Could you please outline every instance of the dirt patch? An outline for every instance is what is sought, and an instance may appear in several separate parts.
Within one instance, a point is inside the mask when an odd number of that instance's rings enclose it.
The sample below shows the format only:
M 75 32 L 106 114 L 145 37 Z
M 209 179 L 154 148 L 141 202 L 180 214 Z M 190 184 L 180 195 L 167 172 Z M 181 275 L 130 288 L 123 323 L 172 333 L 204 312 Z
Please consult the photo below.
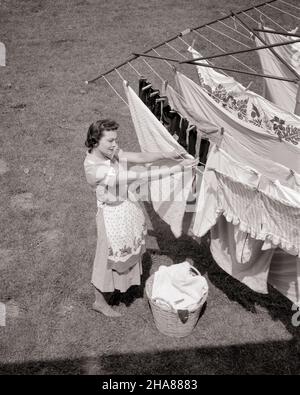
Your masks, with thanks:
M 8 249 L 0 249 L 0 268 L 1 270 L 7 268 L 13 261 L 15 257 L 14 258 L 14 253 L 12 250 Z
M 26 193 L 22 193 L 12 196 L 11 201 L 11 207 L 15 210 L 26 211 L 30 211 L 34 209 L 33 194 L 28 192 L 24 192 Z
M 0 175 L 2 175 L 9 171 L 9 168 L 7 164 L 4 160 L 0 159 Z

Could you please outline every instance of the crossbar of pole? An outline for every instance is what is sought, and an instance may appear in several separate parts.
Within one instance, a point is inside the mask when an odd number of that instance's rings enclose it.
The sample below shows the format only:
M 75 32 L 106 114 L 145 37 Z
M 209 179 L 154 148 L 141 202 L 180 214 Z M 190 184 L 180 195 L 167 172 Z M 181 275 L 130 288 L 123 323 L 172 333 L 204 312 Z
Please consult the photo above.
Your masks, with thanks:
M 268 33 L 281 35 L 295 37 L 299 37 L 300 39 L 300 34 L 292 33 L 288 32 L 274 31 L 275 30 L 262 29 L 254 28 L 253 30 L 255 31 Z
M 163 42 L 144 51 L 143 54 L 146 54 L 150 52 L 154 49 L 156 49 L 170 42 L 175 40 L 180 37 L 193 31 L 196 30 L 200 29 L 226 19 L 230 18 L 233 14 L 230 14 L 223 17 L 219 18 L 218 18 L 212 21 L 194 28 L 188 29 L 185 30 Z M 134 56 L 119 64 L 106 71 L 93 79 L 84 81 L 87 84 L 92 83 L 96 81 L 119 68 L 134 60 L 138 58 L 138 56 Z M 236 14 L 240 14 L 254 9 L 255 7 L 258 8 L 262 7 L 270 3 L 277 1 L 278 0 L 269 0 L 255 6 L 249 7 L 250 8 L 240 10 L 236 12 Z
M 272 79 L 284 81 L 297 83 L 298 81 L 298 79 L 291 79 L 265 74 L 254 73 L 246 71 L 229 68 L 222 67 L 209 65 L 204 63 L 186 63 L 188 64 L 192 64 L 198 66 L 205 67 L 222 70 L 225 71 L 235 72 L 237 73 L 249 75 L 259 77 Z
M 164 60 L 180 63 L 183 63 L 178 60 L 179 59 L 176 59 L 160 56 L 151 55 L 143 53 L 134 53 L 132 54 L 138 57 L 146 57 L 156 59 Z
M 236 51 L 225 53 L 221 53 L 219 54 L 202 57 L 181 61 L 180 60 L 180 64 L 183 63 L 193 63 L 200 60 L 205 60 L 217 58 L 227 56 L 255 51 L 271 48 L 275 47 L 282 46 L 289 44 L 300 42 L 300 38 L 299 40 L 294 40 L 288 41 L 281 43 L 272 44 L 243 50 Z
M 285 65 L 296 77 L 299 82 L 300 80 L 300 76 L 296 71 L 296 70 L 291 67 L 272 47 L 269 48 L 269 49 L 275 57 Z M 236 17 L 242 25 L 248 29 L 257 39 L 265 45 L 268 45 L 265 40 L 264 40 L 249 26 L 238 16 L 237 15 L 236 13 L 232 12 L 232 16 Z
M 216 69 L 244 74 L 260 77 L 291 82 L 293 82 L 297 83 L 299 81 L 296 79 L 291 79 L 265 74 L 254 73 L 241 70 L 238 70 L 229 68 L 221 67 L 210 65 L 203 63 L 191 63 L 187 62 L 187 64 L 190 64 L 198 66 L 211 68 Z M 171 59 L 158 56 L 151 55 L 140 53 L 135 53 L 136 56 L 145 57 L 150 57 L 159 60 Z M 173 59 L 172 60 L 177 62 L 182 63 L 177 60 Z

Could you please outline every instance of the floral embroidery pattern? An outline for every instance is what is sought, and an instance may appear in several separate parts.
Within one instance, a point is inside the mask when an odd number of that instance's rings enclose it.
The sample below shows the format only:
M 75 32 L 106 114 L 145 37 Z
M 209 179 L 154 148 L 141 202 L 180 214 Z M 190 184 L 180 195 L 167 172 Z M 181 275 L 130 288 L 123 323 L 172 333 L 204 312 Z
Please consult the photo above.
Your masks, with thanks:
M 257 107 L 253 103 L 249 102 L 249 97 L 246 97 L 239 99 L 233 96 L 232 92 L 228 92 L 225 87 L 221 84 L 213 88 L 205 83 L 203 78 L 200 75 L 200 84 L 206 91 L 217 103 L 221 103 L 224 108 L 232 113 L 236 114 L 238 118 L 254 125 L 265 129 L 277 135 L 281 139 L 289 142 L 295 145 L 298 145 L 300 140 L 300 129 L 292 125 L 287 125 L 285 120 L 280 119 L 276 116 L 268 120 L 265 114 L 262 115 Z M 251 109 L 248 108 L 251 104 Z
M 112 247 L 109 247 L 109 257 L 117 258 L 121 258 L 126 256 L 129 255 L 134 255 L 138 253 L 141 248 L 141 246 L 145 243 L 144 236 L 146 233 L 146 224 L 143 224 L 143 228 L 142 233 L 139 237 L 134 237 L 132 246 L 127 246 L 125 245 L 117 251 L 113 251 Z
M 283 139 L 292 143 L 297 146 L 300 139 L 300 128 L 295 127 L 291 125 L 286 125 L 284 120 L 280 119 L 276 116 L 274 118 L 269 121 L 273 124 L 273 130 L 275 131 L 279 138 Z

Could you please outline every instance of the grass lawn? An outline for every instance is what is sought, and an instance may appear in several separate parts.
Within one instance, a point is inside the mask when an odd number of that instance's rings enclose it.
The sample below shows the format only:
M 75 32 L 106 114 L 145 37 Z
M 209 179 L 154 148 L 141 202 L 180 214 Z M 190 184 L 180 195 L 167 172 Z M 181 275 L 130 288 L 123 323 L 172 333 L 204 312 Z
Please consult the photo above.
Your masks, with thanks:
M 113 302 L 123 315 L 122 319 L 109 319 L 91 310 L 93 291 L 90 281 L 96 242 L 95 212 L 96 206 L 95 197 L 88 187 L 83 172 L 84 142 L 88 126 L 94 120 L 106 117 L 115 118 L 120 124 L 120 143 L 123 149 L 139 150 L 138 144 L 127 108 L 103 80 L 87 86 L 84 82 L 127 58 L 133 51 L 140 52 L 190 27 L 194 27 L 238 9 L 257 4 L 254 0 L 229 0 L 225 2 L 214 0 L 114 0 L 52 0 L 2 0 L 0 7 L 0 40 L 6 44 L 8 66 L 0 68 L 0 192 L 1 200 L 0 223 L 0 302 L 15 301 L 20 308 L 19 317 L 8 318 L 6 327 L 0 327 L 0 373 L 7 374 L 276 374 L 299 374 L 300 337 L 298 328 L 292 325 L 291 303 L 271 288 L 269 295 L 258 295 L 222 271 L 212 260 L 206 239 L 199 244 L 187 235 L 175 240 L 166 224 L 157 217 L 149 204 L 145 205 L 149 220 L 148 250 L 143 260 L 144 280 L 161 265 L 190 259 L 208 280 L 210 289 L 206 309 L 192 334 L 184 339 L 168 338 L 157 331 L 142 287 L 138 289 L 134 287 L 124 295 L 116 295 Z M 206 28 L 205 34 L 227 50 L 242 48 L 236 43 Z M 206 54 L 219 53 L 217 48 L 196 36 L 196 48 Z M 269 14 L 289 29 L 295 27 L 295 21 L 271 9 Z M 237 79 L 246 84 L 253 80 L 252 89 L 262 93 L 262 79 L 238 75 Z M 260 70 L 257 55 L 247 54 L 239 58 L 256 70 Z M 119 71 L 136 87 L 138 78 L 132 69 L 125 67 Z M 168 66 L 154 60 L 149 62 L 164 76 L 170 75 Z M 123 94 L 120 77 L 114 73 L 108 80 Z M 234 60 L 221 58 L 216 64 L 239 68 Z M 144 62 L 133 63 L 141 73 L 151 75 Z M 177 40 L 174 45 L 182 55 L 186 55 L 184 43 Z M 179 57 L 168 46 L 158 52 L 173 57 Z M 183 70 L 195 77 L 195 70 L 186 65 Z M 246 37 L 231 35 L 249 44 Z M 224 25 L 216 25 L 220 31 L 225 31 Z M 191 44 L 193 36 L 185 38 Z M 159 84 L 156 76 L 152 82 Z

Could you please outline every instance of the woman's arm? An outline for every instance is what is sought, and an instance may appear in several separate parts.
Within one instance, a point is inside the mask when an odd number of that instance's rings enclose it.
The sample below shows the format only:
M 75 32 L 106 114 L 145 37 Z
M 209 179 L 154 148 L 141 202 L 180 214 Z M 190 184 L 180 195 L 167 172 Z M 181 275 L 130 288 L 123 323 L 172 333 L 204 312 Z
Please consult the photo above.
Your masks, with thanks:
M 127 160 L 128 162 L 140 164 L 153 162 L 164 159 L 181 159 L 187 156 L 178 154 L 175 150 L 172 151 L 162 152 L 128 152 L 120 151 L 119 154 L 119 158 L 122 160 Z
M 147 179 L 152 180 L 156 179 L 160 177 L 165 177 L 171 174 L 179 172 L 187 168 L 195 167 L 198 163 L 198 159 L 184 159 L 181 163 L 171 167 L 163 166 L 163 167 L 151 169 L 151 168 L 147 169 L 141 168 L 137 171 L 133 169 L 125 171 L 120 171 L 116 174 L 112 183 L 110 184 L 128 182 L 132 182 L 138 180 Z

